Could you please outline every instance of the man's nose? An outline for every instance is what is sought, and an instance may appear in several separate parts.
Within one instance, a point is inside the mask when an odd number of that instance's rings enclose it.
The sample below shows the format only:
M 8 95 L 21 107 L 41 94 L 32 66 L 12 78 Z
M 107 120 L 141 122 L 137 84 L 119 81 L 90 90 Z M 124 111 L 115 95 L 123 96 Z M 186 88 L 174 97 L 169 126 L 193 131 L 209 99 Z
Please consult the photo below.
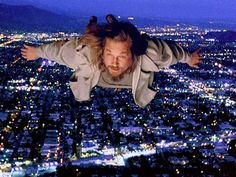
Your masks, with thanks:
M 118 57 L 113 57 L 112 62 L 113 67 L 114 66 L 118 66 L 119 64 Z

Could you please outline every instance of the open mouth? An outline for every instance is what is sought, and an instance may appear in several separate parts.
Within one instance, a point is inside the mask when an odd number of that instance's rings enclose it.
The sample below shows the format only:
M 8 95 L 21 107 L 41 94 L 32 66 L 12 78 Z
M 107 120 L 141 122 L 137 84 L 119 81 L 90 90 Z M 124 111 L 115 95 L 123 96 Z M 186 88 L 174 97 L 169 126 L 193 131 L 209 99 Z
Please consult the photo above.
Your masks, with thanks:
M 119 67 L 110 67 L 111 70 L 116 72 L 119 71 Z

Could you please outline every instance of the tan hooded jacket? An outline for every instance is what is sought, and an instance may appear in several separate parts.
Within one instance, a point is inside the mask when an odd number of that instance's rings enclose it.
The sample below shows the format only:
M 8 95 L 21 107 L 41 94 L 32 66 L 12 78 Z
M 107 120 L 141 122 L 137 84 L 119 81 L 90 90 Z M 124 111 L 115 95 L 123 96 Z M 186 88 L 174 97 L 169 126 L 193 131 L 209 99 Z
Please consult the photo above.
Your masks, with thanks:
M 37 53 L 39 57 L 48 59 L 56 62 L 60 64 L 65 65 L 71 68 L 75 71 L 70 80 L 70 85 L 73 93 L 77 101 L 86 101 L 90 99 L 90 93 L 93 87 L 96 86 L 99 80 L 101 72 L 98 68 L 91 64 L 90 47 L 80 44 L 78 39 L 72 39 L 68 41 L 61 41 L 48 44 L 37 47 Z M 148 47 L 145 54 L 137 57 L 137 64 L 135 69 L 133 73 L 132 84 L 132 92 L 135 102 L 141 107 L 145 107 L 155 96 L 157 91 L 153 90 L 150 86 L 151 86 L 153 80 L 154 72 L 158 72 L 160 68 L 167 67 L 174 64 L 178 62 L 186 63 L 191 57 L 190 53 L 186 52 L 184 49 L 177 44 L 173 42 L 164 41 L 159 39 L 153 40 L 148 40 Z

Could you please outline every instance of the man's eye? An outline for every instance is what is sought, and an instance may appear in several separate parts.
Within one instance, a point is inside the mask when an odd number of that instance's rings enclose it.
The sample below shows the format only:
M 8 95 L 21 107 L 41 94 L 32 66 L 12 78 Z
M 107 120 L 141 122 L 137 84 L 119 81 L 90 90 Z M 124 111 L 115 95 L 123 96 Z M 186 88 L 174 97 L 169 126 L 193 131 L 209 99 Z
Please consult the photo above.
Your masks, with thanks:
M 119 58 L 124 59 L 128 58 L 126 57 L 128 56 L 119 56 Z
M 105 56 L 107 57 L 111 57 L 111 54 L 106 53 Z

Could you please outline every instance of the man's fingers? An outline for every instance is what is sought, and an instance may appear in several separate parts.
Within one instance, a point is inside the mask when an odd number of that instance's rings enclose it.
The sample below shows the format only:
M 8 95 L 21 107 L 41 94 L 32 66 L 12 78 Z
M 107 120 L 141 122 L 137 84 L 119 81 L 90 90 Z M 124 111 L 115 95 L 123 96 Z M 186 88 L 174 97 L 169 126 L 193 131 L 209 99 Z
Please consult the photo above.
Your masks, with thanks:
M 24 55 L 22 55 L 23 58 L 27 60 L 27 57 Z
M 26 52 L 28 50 L 26 48 L 22 48 L 21 51 Z
M 27 55 L 27 53 L 25 52 L 21 52 L 22 55 Z
M 21 48 L 21 54 L 24 59 L 25 59 L 29 58 L 27 56 L 27 51 L 29 46 L 28 46 L 24 44 L 24 48 Z
M 198 65 L 203 63 L 204 62 L 200 61 L 196 63 L 194 64 L 197 65 Z
M 200 67 L 198 65 L 194 65 L 191 67 L 198 68 Z
M 21 54 L 23 58 L 28 59 L 28 56 L 26 51 L 21 51 Z
M 27 55 L 22 55 L 22 57 L 28 61 L 33 60 L 29 58 L 28 59 Z
M 195 57 L 194 60 L 196 61 L 200 61 L 204 58 L 200 56 L 199 57 Z
M 27 50 L 23 49 L 25 50 L 21 49 L 21 54 L 27 54 Z
M 21 52 L 21 54 L 26 56 L 28 54 L 25 52 Z
M 21 53 L 22 56 L 27 56 L 27 54 L 25 53 Z
M 25 44 L 23 45 L 25 49 L 26 47 L 26 49 L 30 47 L 31 46 L 29 46 Z

